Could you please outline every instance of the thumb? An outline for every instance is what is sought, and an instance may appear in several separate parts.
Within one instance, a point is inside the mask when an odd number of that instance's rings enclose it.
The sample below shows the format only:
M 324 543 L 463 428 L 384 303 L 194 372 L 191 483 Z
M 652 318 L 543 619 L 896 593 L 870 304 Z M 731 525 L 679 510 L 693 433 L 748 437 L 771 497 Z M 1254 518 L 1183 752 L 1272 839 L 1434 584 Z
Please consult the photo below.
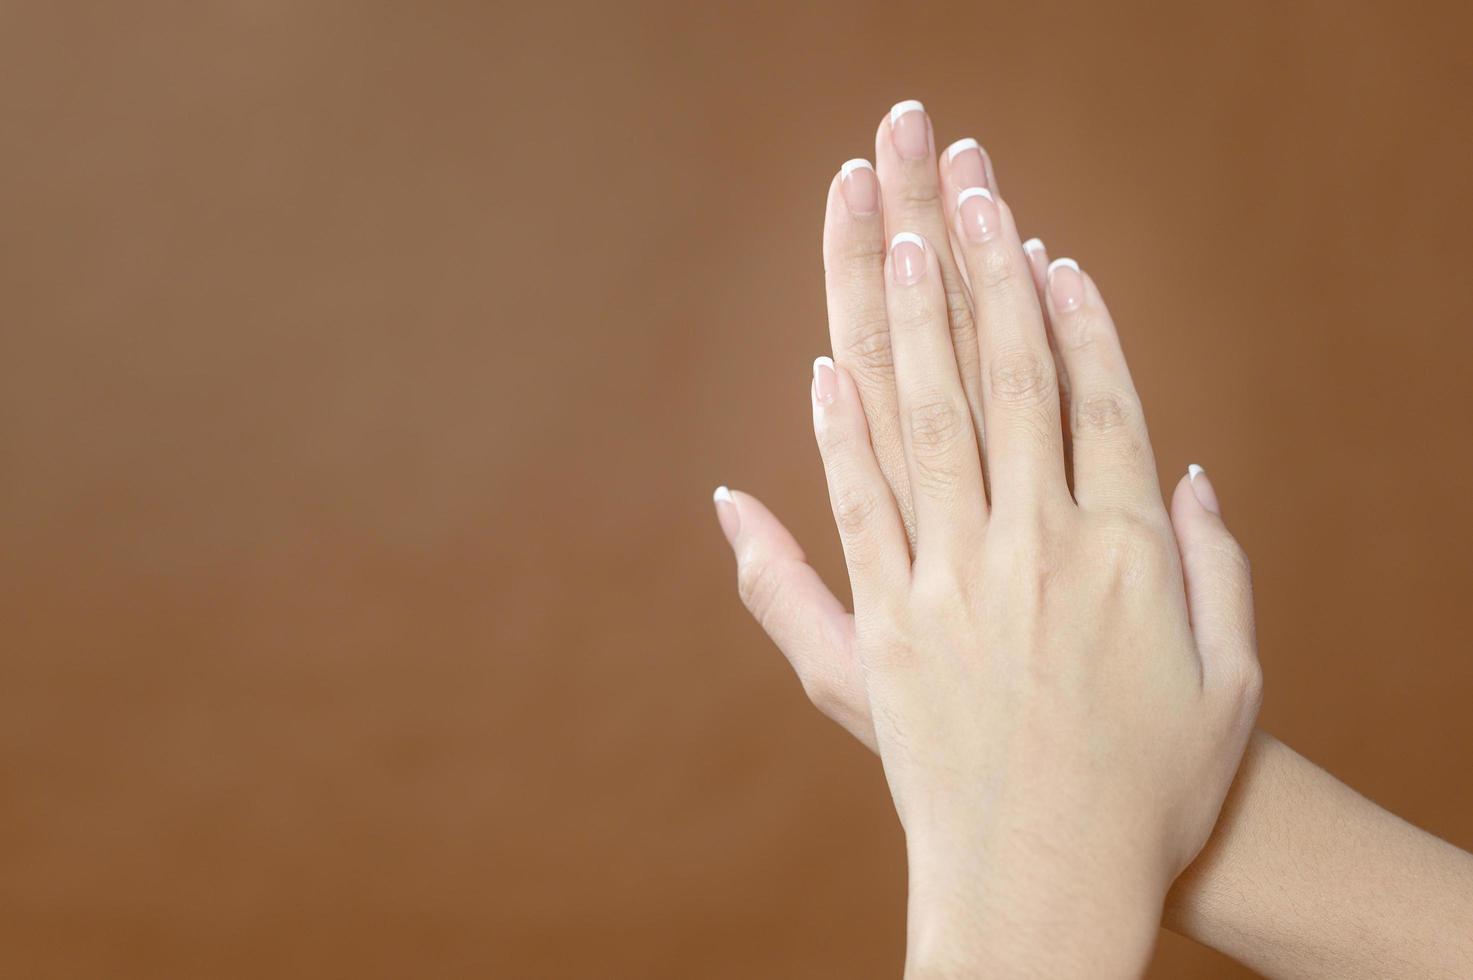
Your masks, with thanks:
M 1191 624 L 1203 665 L 1204 686 L 1231 697 L 1250 717 L 1256 713 L 1262 686 L 1257 654 L 1250 568 L 1247 556 L 1222 520 L 1216 491 L 1202 467 L 1193 464 L 1174 490 L 1171 505 L 1171 518 L 1181 554 Z
M 788 529 L 755 497 L 723 487 L 716 489 L 714 500 L 719 523 L 736 556 L 738 592 L 749 611 L 788 659 L 811 702 L 872 749 L 876 746 L 866 693 L 855 654 L 853 617 L 825 585 Z

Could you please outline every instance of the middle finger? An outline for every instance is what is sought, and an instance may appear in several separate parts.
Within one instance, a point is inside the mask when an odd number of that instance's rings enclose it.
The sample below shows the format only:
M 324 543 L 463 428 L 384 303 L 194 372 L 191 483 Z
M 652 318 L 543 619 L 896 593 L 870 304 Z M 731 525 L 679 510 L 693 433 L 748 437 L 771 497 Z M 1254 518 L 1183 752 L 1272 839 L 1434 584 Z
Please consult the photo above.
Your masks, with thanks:
M 982 431 L 982 407 L 976 323 L 962 274 L 950 248 L 946 247 L 950 234 L 949 213 L 942 199 L 934 135 L 929 117 L 920 101 L 908 100 L 896 104 L 879 126 L 876 136 L 876 168 L 881 190 L 886 229 L 890 236 L 902 231 L 915 233 L 940 246 L 936 249 L 955 359 L 976 433 Z

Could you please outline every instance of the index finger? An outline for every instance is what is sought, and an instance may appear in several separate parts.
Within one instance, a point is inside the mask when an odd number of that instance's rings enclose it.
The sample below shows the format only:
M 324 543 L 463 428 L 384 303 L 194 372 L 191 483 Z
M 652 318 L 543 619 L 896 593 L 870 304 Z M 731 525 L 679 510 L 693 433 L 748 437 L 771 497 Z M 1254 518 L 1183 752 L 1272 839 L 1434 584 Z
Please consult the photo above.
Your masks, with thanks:
M 868 161 L 859 159 L 846 162 L 830 184 L 826 213 L 823 246 L 830 343 L 835 362 L 847 371 L 859 392 L 874 454 L 884 477 L 892 489 L 912 550 L 916 541 L 916 527 L 899 420 L 889 322 L 883 278 L 887 245 L 877 175 Z

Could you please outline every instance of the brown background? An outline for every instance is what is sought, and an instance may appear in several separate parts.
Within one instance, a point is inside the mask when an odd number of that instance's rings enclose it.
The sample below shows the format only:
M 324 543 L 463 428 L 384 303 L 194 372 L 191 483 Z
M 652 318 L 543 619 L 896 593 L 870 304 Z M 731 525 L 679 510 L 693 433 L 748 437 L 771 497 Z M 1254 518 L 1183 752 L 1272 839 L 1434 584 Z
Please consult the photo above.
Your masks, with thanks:
M 842 159 L 871 153 L 874 124 L 895 99 L 925 99 L 942 143 L 969 133 L 985 141 L 1024 229 L 1085 262 L 1109 295 L 1147 405 L 1164 478 L 1204 462 L 1256 564 L 1269 729 L 1396 811 L 1465 847 L 1473 845 L 1473 661 L 1466 632 L 1473 561 L 1469 284 L 1473 215 L 1470 19 L 1461 5 L 972 3 L 803 6 L 199 3 L 0 6 L 0 975 L 23 977 L 895 977 L 902 954 L 904 856 L 878 764 L 806 704 L 786 665 L 740 608 L 708 496 L 719 481 L 758 493 L 788 522 L 833 583 L 843 583 L 806 415 L 808 362 L 826 348 L 818 243 L 824 189 Z M 1224 959 L 1168 934 L 1154 976 L 1243 976 Z

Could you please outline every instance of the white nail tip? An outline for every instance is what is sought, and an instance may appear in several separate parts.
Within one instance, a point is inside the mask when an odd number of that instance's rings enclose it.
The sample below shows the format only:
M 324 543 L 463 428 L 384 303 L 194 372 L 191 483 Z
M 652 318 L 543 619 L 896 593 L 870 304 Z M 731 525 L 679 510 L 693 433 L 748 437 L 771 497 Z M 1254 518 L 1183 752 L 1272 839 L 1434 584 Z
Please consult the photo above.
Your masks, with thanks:
M 951 162 L 958 153 L 971 149 L 976 149 L 980 151 L 980 146 L 975 138 L 964 138 L 955 142 L 947 149 L 946 153 L 948 162 Z
M 724 485 L 717 487 L 713 494 L 713 501 L 719 503 L 734 503 L 732 495 L 729 489 Z
M 918 235 L 910 232 L 903 232 L 895 234 L 890 243 L 890 249 L 893 251 L 900 243 L 911 243 L 924 250 L 925 246 L 924 240 Z
M 841 167 L 841 177 L 848 178 L 855 170 L 864 169 L 873 171 L 874 167 L 868 160 L 861 158 L 857 158 L 845 162 Z
M 1076 272 L 1080 271 L 1077 262 L 1070 258 L 1057 258 L 1050 262 L 1047 271 L 1049 275 L 1052 275 L 1056 269 L 1061 267 L 1068 268 Z
M 815 374 L 819 366 L 825 366 L 832 370 L 835 366 L 831 357 L 827 356 L 820 356 L 815 359 L 814 364 Z
M 1028 240 L 1023 243 L 1022 248 L 1029 253 L 1045 251 L 1044 243 L 1040 239 L 1035 237 Z
M 894 105 L 890 111 L 890 120 L 893 127 L 903 115 L 909 112 L 914 111 L 924 112 L 924 106 L 920 101 L 914 100 L 905 100 Z
M 1189 480 L 1193 481 L 1205 471 L 1199 464 L 1189 464 L 1188 469 Z
M 993 196 L 988 189 L 981 187 L 973 187 L 962 190 L 958 196 L 957 203 L 958 207 L 967 200 L 974 197 L 982 197 L 989 201 L 993 201 Z

